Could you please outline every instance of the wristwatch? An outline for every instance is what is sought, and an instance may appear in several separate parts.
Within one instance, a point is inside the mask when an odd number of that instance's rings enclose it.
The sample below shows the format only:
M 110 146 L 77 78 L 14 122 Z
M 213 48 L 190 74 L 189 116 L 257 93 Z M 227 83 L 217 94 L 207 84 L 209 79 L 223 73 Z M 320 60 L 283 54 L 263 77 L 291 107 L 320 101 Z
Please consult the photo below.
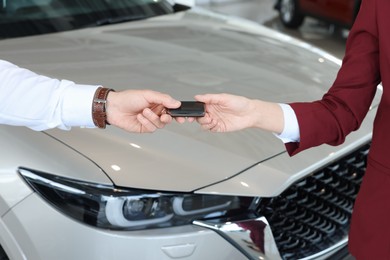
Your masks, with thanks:
M 107 97 L 109 92 L 115 90 L 109 88 L 99 87 L 96 91 L 93 99 L 92 110 L 92 116 L 94 124 L 99 128 L 104 129 L 106 128 L 107 120 L 106 109 Z

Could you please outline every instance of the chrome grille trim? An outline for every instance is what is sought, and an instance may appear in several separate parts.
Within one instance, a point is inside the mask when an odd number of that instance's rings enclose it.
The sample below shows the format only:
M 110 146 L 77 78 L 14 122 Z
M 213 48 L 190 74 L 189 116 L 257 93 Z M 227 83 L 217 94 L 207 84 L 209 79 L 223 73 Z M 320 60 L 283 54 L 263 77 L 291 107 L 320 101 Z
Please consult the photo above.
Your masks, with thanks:
M 228 241 L 244 254 L 248 259 L 255 260 L 263 260 L 268 259 L 277 260 L 282 259 L 275 244 L 271 229 L 267 221 L 264 217 L 257 218 L 237 221 L 221 222 L 218 220 L 197 220 L 193 222 L 193 224 L 214 230 Z

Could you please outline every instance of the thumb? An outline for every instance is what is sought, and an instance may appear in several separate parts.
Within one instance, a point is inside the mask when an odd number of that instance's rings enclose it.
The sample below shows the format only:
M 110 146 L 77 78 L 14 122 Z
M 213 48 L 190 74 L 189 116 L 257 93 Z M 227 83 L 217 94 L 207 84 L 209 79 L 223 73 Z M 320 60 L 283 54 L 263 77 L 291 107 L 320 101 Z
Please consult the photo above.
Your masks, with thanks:
M 173 108 L 171 109 L 177 108 L 181 106 L 181 102 L 172 98 L 173 97 L 169 97 L 169 98 L 166 99 L 168 100 L 164 100 L 162 104 L 164 107 L 169 108 Z
M 206 104 L 211 103 L 215 103 L 216 95 L 214 94 L 200 94 L 202 95 L 197 95 L 193 98 L 195 98 L 195 100 L 206 103 Z
M 213 104 L 217 105 L 221 103 L 222 102 L 221 98 L 223 94 L 204 94 L 202 95 L 197 95 L 193 98 L 195 98 L 195 100 L 203 102 L 206 104 Z
M 162 105 L 167 108 L 176 108 L 180 107 L 181 103 L 181 102 L 173 98 L 169 95 L 158 92 L 157 92 L 151 91 L 153 92 L 149 92 L 145 93 L 144 97 L 147 101 L 148 102 L 152 104 L 157 104 Z
M 205 100 L 206 102 L 206 95 L 204 95 L 198 94 L 200 95 L 195 95 L 194 98 L 197 102 L 198 101 L 206 103 Z

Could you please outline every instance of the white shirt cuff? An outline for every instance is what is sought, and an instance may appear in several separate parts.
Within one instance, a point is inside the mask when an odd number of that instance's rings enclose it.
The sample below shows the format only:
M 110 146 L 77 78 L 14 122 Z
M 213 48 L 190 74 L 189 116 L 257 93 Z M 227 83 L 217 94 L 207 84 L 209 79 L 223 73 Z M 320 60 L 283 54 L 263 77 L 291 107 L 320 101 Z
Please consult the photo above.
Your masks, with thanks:
M 281 134 L 275 134 L 276 136 L 277 137 L 283 141 L 283 143 L 295 142 L 299 142 L 300 140 L 300 135 L 298 121 L 295 113 L 291 106 L 287 104 L 279 104 L 281 107 L 283 112 L 284 118 L 284 128 Z
M 62 116 L 63 124 L 69 127 L 78 126 L 90 128 L 94 128 L 95 126 L 92 117 L 92 104 L 94 95 L 96 90 L 100 86 L 89 85 L 72 84 L 68 86 L 64 92 L 63 101 L 63 105 Z

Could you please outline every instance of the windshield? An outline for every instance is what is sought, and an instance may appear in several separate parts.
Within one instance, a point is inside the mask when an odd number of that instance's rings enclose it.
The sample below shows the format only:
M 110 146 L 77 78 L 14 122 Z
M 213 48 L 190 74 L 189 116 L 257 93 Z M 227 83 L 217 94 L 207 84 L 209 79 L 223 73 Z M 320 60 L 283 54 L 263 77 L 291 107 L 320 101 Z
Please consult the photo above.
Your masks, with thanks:
M 2 5 L 0 2 L 0 38 L 9 38 L 71 30 L 91 26 L 97 26 L 134 20 L 145 19 L 150 17 L 174 12 L 173 7 L 165 0 L 2 0 Z

